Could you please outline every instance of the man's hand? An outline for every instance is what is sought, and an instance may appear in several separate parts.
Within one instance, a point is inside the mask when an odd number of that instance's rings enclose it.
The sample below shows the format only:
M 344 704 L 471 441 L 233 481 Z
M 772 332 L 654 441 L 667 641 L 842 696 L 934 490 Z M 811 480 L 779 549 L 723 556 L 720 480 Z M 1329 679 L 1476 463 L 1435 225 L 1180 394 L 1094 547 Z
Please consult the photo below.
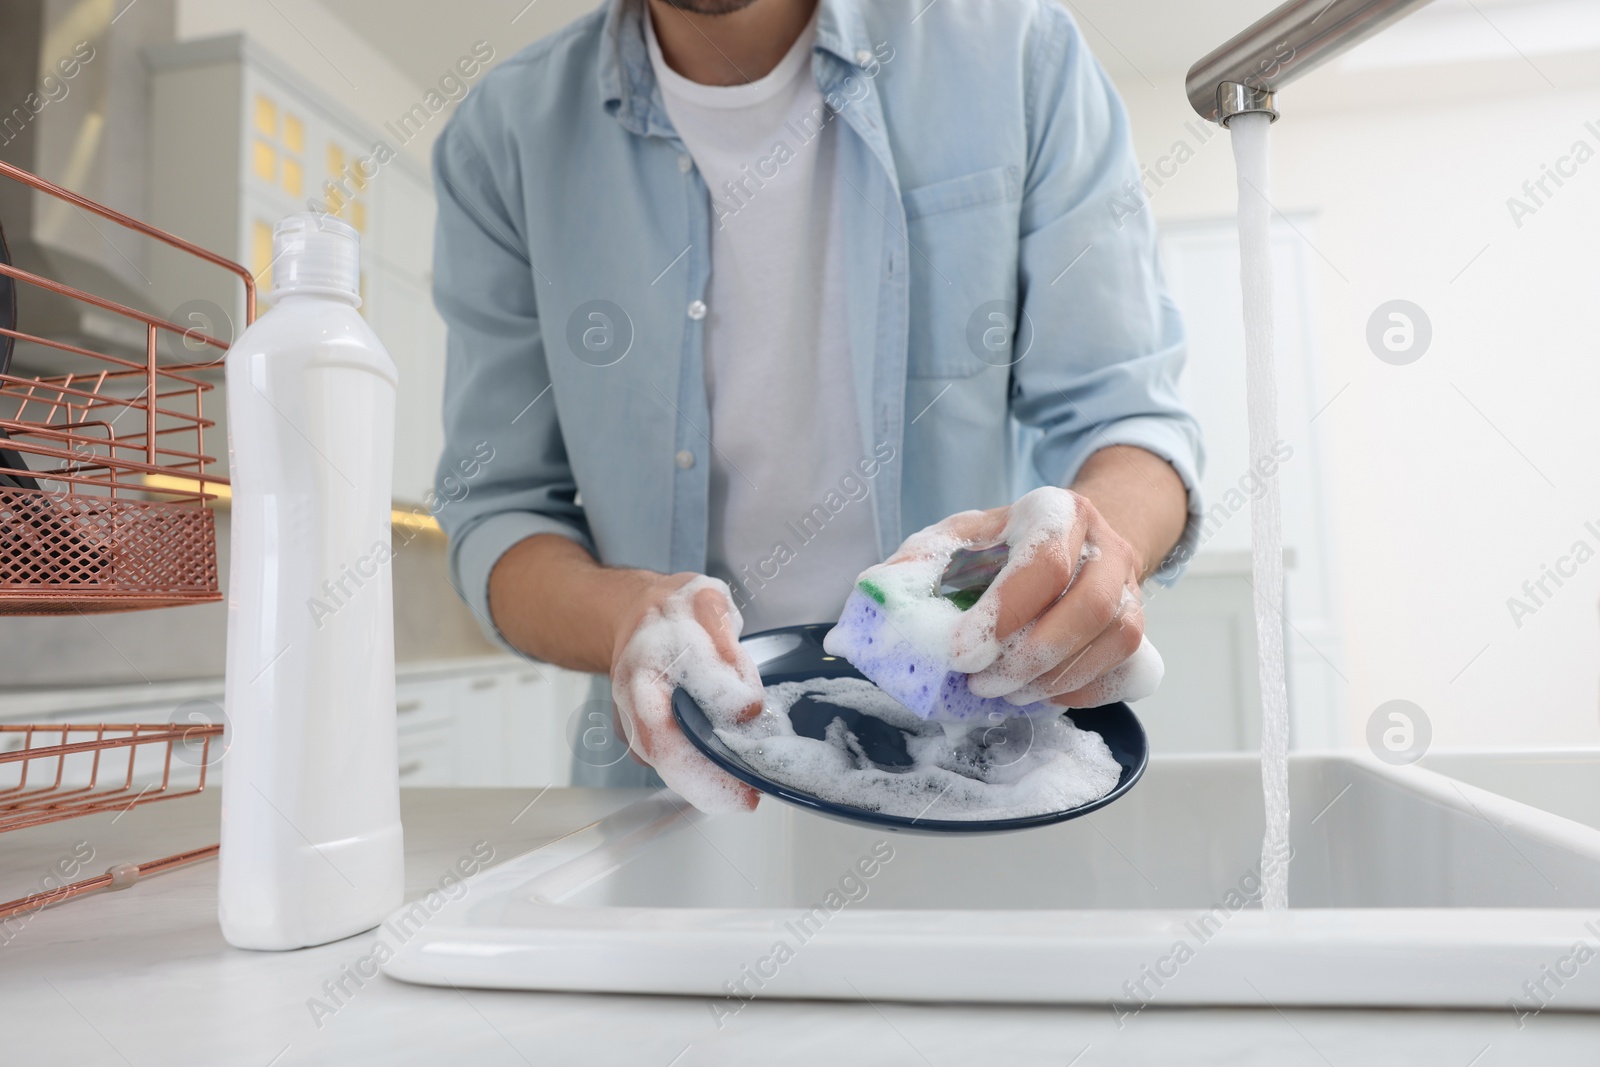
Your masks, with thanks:
M 1002 697 L 1017 706 L 1044 700 L 1067 707 L 1088 707 L 1149 695 L 1161 678 L 1160 658 L 1145 640 L 1140 583 L 1173 546 L 1183 527 L 1187 496 L 1179 478 L 1163 460 L 1141 449 L 1116 445 L 1093 455 L 1072 490 L 1049 488 L 1034 491 L 1009 507 L 960 513 L 909 538 L 888 564 L 950 551 L 953 543 L 960 546 L 955 568 L 968 570 L 967 582 L 987 568 L 994 580 L 954 631 L 949 652 L 953 668 L 970 674 L 969 687 L 979 697 Z M 1101 508 L 1118 516 L 1115 524 Z
M 621 731 L 636 756 L 654 767 L 668 785 L 701 810 L 747 810 L 755 807 L 759 794 L 716 768 L 681 733 L 670 709 L 673 690 L 682 684 L 714 720 L 759 714 L 764 696 L 756 667 L 736 642 L 743 623 L 724 583 L 695 574 L 665 575 L 647 570 L 603 567 L 582 547 L 562 535 L 540 534 L 518 543 L 503 555 L 490 576 L 490 605 L 496 627 L 511 644 L 533 657 L 575 670 L 610 674 Z
M 713 721 L 748 720 L 762 711 L 763 689 L 756 666 L 736 641 L 743 623 L 723 582 L 700 575 L 680 574 L 649 582 L 619 621 L 611 672 L 613 699 L 631 750 L 657 770 L 665 783 L 704 812 L 754 809 L 760 794 L 713 765 L 681 732 L 671 710 L 673 690 L 682 685 Z
M 1136 551 L 1105 521 L 1091 501 L 1066 489 L 1046 488 L 1032 491 L 1012 506 L 957 514 L 909 538 L 883 566 L 889 568 L 918 559 L 953 559 L 945 580 L 960 586 L 992 578 L 982 596 L 966 611 L 950 637 L 949 657 L 952 668 L 969 674 L 968 686 L 979 697 L 1002 697 L 1019 706 L 1048 699 L 1065 707 L 1092 707 L 1122 698 L 1121 666 L 1141 648 L 1144 617 L 1139 594 L 1140 565 Z
M 1112 528 L 1090 500 L 1064 489 L 1040 489 L 1008 508 L 981 513 L 978 533 L 1013 544 L 1013 556 L 958 632 L 958 642 L 998 647 L 998 656 L 969 679 L 971 691 L 981 697 L 1003 697 L 1016 706 L 1046 700 L 1068 707 L 1094 707 L 1114 700 L 1148 695 L 1127 691 L 1127 671 L 1120 670 L 1143 644 L 1144 618 L 1139 588 L 1141 565 L 1137 551 Z M 983 599 L 993 600 L 985 613 Z

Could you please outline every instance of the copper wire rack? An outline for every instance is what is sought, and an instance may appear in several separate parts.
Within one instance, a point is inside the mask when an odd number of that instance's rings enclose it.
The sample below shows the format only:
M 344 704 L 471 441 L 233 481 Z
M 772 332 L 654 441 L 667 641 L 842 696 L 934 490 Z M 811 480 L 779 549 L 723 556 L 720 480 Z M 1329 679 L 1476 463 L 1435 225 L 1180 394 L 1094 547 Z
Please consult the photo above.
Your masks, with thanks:
M 214 387 L 202 374 L 220 366 L 229 342 L 14 266 L 0 257 L 0 276 L 10 280 L 15 306 L 26 307 L 30 292 L 42 291 L 132 321 L 146 339 L 142 358 L 114 354 L 23 331 L 10 316 L 0 322 L 0 615 L 85 614 L 220 601 L 215 524 L 207 503 L 228 480 L 209 471 L 216 458 L 205 453 L 205 432 L 216 424 L 205 416 L 202 397 Z M 220 753 L 222 724 L 170 724 L 0 725 L 0 832 L 198 794 L 205 788 L 208 766 Z M 255 279 L 246 267 L 1 161 L 0 175 L 232 273 L 243 282 L 246 325 L 256 317 Z M 215 843 L 148 862 L 119 864 L 100 875 L 0 904 L 0 920 L 217 855 Z M 12 372 L 12 357 L 19 344 L 36 357 L 59 361 L 61 372 L 30 376 Z M 161 359 L 163 337 L 186 352 L 200 351 L 211 359 Z
M 21 739 L 21 746 L 0 752 L 0 832 L 18 830 L 68 818 L 107 812 L 124 812 L 148 803 L 198 795 L 205 787 L 208 768 L 219 754 L 213 751 L 225 728 L 221 723 L 0 725 L 0 743 Z M 143 876 L 215 856 L 219 846 L 211 845 L 146 863 L 117 865 L 100 875 L 0 904 L 0 920 L 104 888 L 124 888 Z
M 183 326 L 1 262 L 0 274 L 13 281 L 18 305 L 36 288 L 135 322 L 146 338 L 142 360 L 96 351 L 0 323 L 0 339 L 8 353 L 18 342 L 74 363 L 79 369 L 59 374 L 29 377 L 10 373 L 9 358 L 0 362 L 0 571 L 0 614 L 58 614 L 133 610 L 219 600 L 215 530 L 207 485 L 225 485 L 228 479 L 208 472 L 216 457 L 205 454 L 204 432 L 216 424 L 204 416 L 203 396 L 214 387 L 198 373 L 218 366 L 229 343 L 192 326 Z M 255 280 L 246 267 L 0 161 L 2 175 L 237 275 L 244 284 L 247 325 L 255 316 Z M 215 350 L 215 358 L 199 361 L 161 361 L 163 335 L 191 350 Z

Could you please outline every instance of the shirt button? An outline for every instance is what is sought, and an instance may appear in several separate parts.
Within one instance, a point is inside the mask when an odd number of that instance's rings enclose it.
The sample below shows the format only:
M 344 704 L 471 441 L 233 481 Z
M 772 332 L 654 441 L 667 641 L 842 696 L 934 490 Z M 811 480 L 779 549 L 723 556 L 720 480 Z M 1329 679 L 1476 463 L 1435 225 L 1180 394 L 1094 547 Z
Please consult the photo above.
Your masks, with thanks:
M 675 462 L 677 467 L 684 470 L 690 469 L 693 465 L 695 461 L 695 457 L 691 451 L 686 449 L 678 451 L 675 455 Z
M 691 156 L 687 153 L 679 154 L 678 161 L 680 172 L 686 173 L 690 171 L 693 165 Z
M 704 319 L 707 313 L 707 305 L 702 301 L 697 299 L 691 302 L 688 306 L 687 311 L 688 317 L 692 320 L 698 321 Z
M 871 52 L 866 49 L 860 49 L 855 54 L 855 59 L 858 65 L 863 67 L 867 66 L 873 57 Z

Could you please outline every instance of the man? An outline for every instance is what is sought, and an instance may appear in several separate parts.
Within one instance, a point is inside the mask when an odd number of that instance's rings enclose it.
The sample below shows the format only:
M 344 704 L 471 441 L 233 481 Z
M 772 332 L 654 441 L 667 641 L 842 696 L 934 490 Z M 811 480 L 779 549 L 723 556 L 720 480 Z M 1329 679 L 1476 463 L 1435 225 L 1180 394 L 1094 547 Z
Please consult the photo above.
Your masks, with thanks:
M 611 0 L 604 7 L 501 64 L 464 102 L 435 148 L 438 224 L 434 297 L 450 328 L 442 480 L 485 443 L 494 455 L 441 512 L 458 587 L 500 643 L 545 661 L 609 676 L 634 754 L 700 807 L 754 806 L 754 795 L 706 763 L 673 726 L 668 701 L 676 683 L 705 700 L 759 701 L 754 668 L 734 643 L 739 631 L 836 618 L 857 572 L 893 553 L 905 535 L 943 519 L 974 545 L 999 539 L 1022 488 L 1055 485 L 1071 519 L 1027 565 L 1001 575 L 995 639 L 1035 624 L 1000 664 L 1008 690 L 1081 702 L 1135 649 L 1142 631 L 1137 588 L 1196 526 L 1199 431 L 1176 397 L 1183 331 L 1160 278 L 1151 218 L 1113 208 L 1139 180 L 1122 105 L 1064 9 L 1049 0 Z M 650 773 L 623 761 L 602 770 L 578 761 L 579 784 L 642 784 Z

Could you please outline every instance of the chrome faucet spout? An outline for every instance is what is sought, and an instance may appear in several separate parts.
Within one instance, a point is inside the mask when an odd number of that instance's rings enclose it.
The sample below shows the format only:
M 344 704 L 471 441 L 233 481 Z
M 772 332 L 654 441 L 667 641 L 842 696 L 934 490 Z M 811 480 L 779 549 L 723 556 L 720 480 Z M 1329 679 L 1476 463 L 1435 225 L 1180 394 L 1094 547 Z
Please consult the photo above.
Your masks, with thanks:
M 1426 4 L 1430 0 L 1290 0 L 1197 62 L 1188 72 L 1185 92 L 1199 116 L 1226 126 L 1234 114 L 1263 111 L 1277 120 L 1274 94 L 1284 86 L 1324 64 Z

